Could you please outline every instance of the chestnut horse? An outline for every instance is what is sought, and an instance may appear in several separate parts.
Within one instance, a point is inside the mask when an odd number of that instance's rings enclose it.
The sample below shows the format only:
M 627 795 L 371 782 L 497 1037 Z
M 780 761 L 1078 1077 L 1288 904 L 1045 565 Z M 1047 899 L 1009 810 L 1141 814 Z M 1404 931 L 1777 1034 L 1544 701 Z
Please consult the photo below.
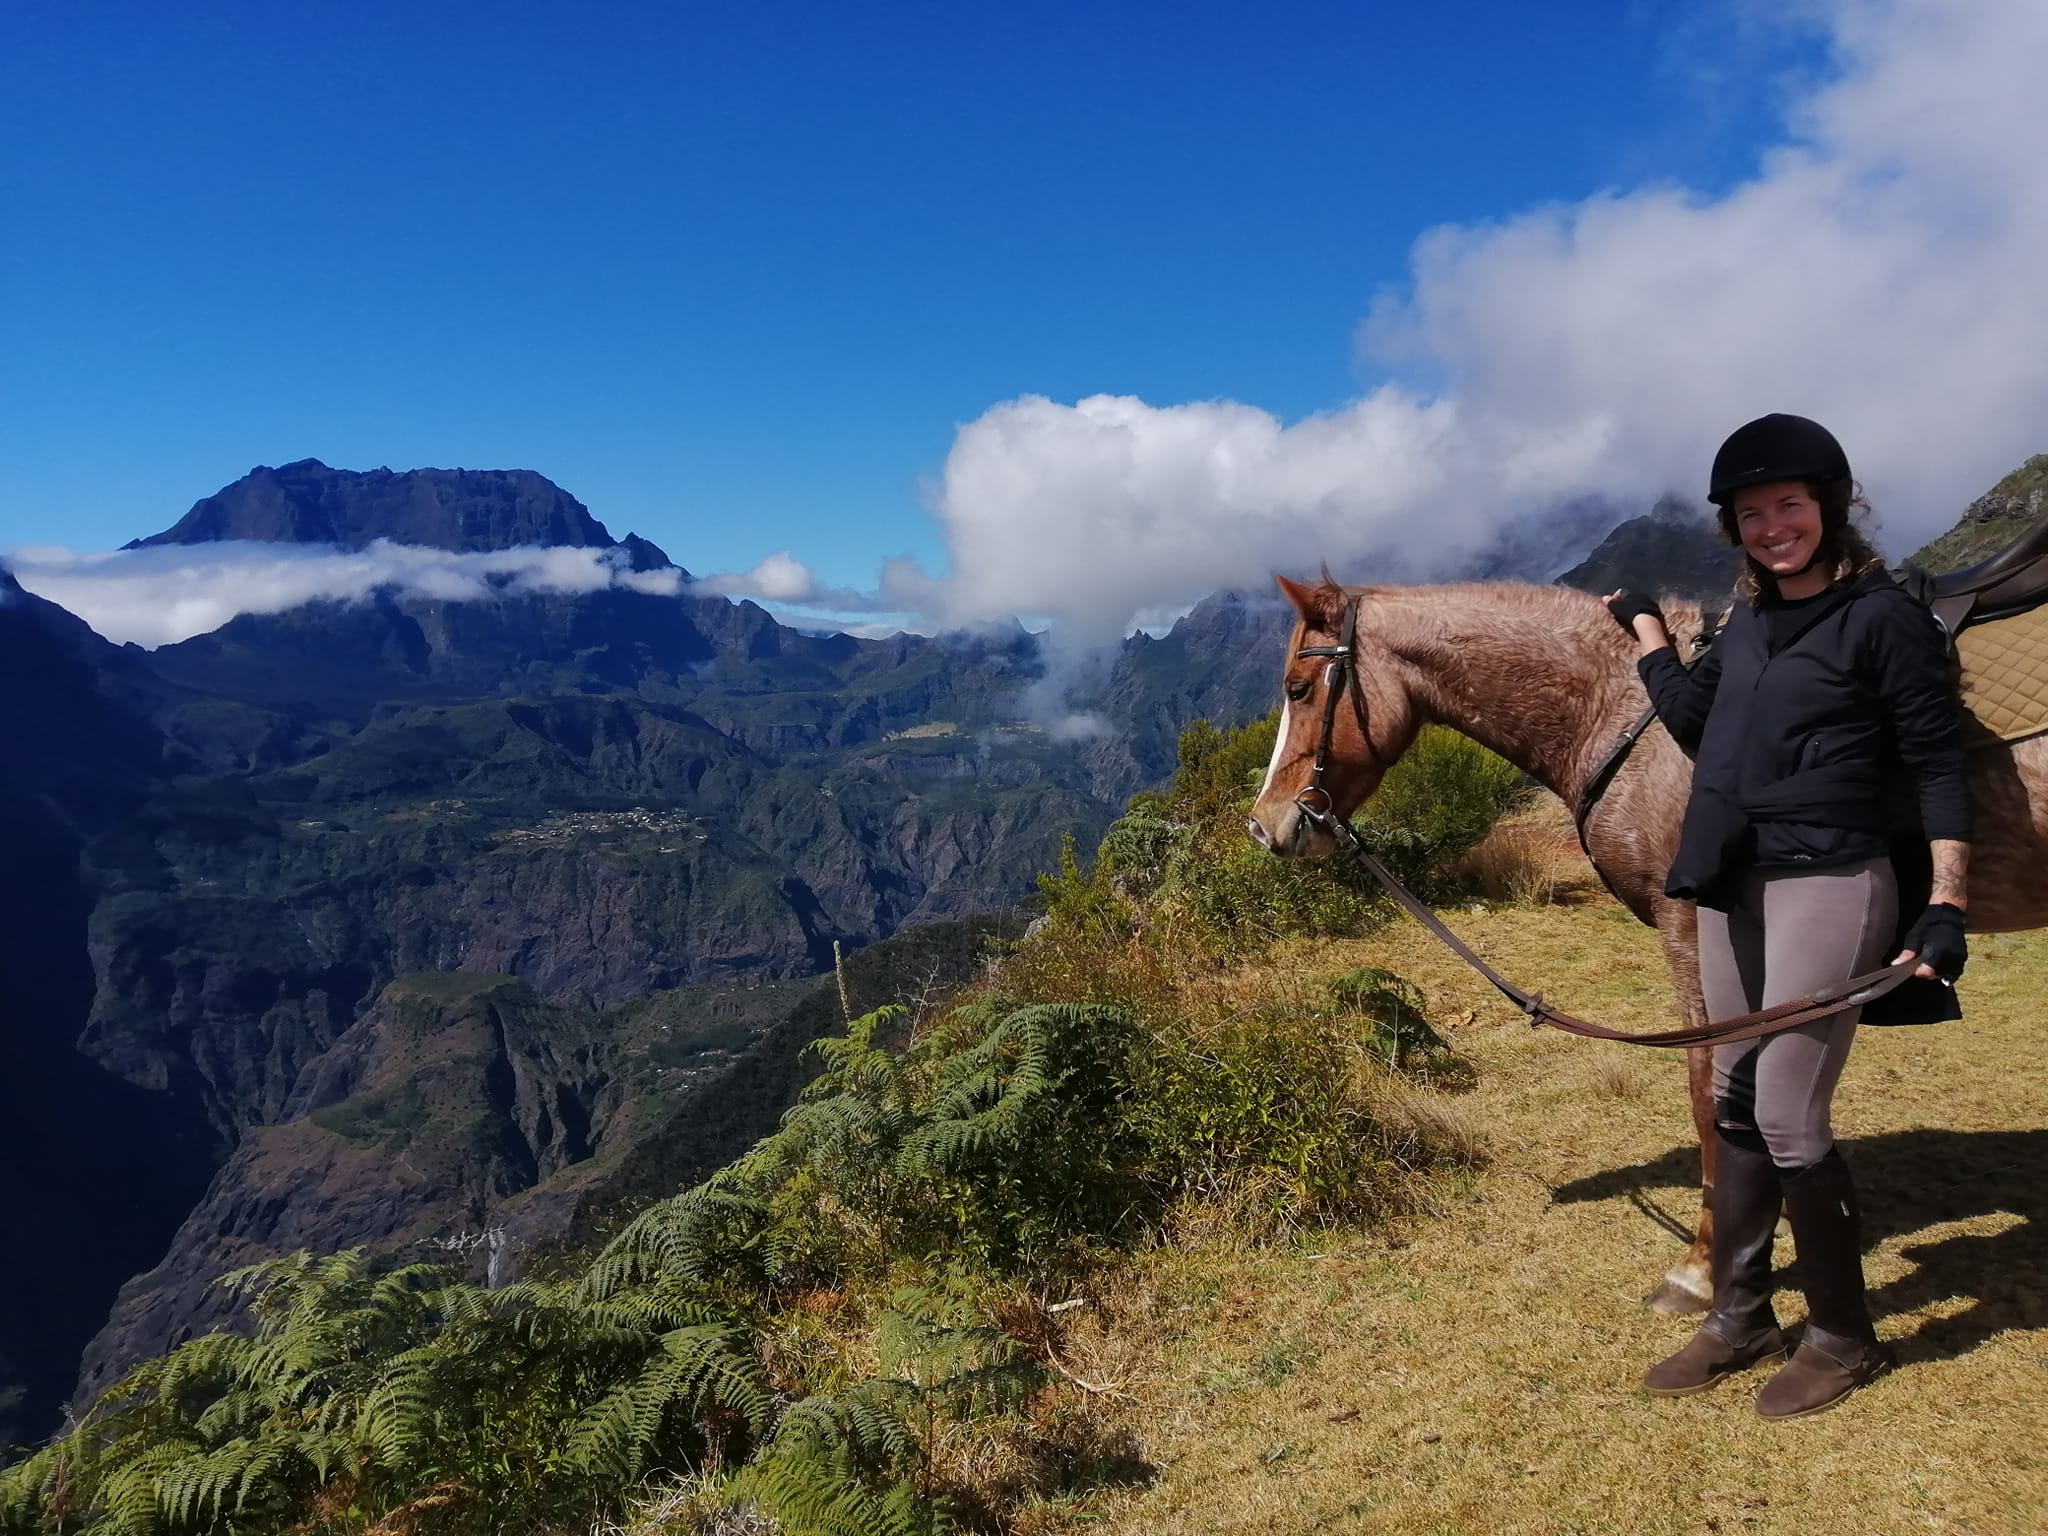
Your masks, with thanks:
M 1338 708 L 1324 783 L 1339 816 L 1354 813 L 1426 723 L 1448 725 L 1495 751 L 1572 806 L 1618 737 L 1647 704 L 1634 664 L 1635 648 L 1598 599 L 1572 590 L 1501 583 L 1348 589 L 1329 581 L 1312 587 L 1279 579 L 1297 614 L 1284 677 L 1285 702 L 1276 746 L 1248 828 L 1256 840 L 1280 856 L 1325 855 L 1335 839 L 1300 813 L 1294 800 L 1308 785 L 1323 714 L 1326 661 L 1295 655 L 1307 646 L 1335 644 L 1346 600 L 1357 597 L 1356 674 L 1366 708 Z M 1684 1025 L 1706 1023 L 1697 976 L 1694 907 L 1662 894 L 1690 784 L 1691 762 L 1659 726 L 1644 734 L 1589 816 L 1585 833 L 1594 862 L 1632 913 L 1657 929 Z M 1978 830 L 1970 874 L 1970 925 L 1978 933 L 2048 926 L 2048 736 L 1971 750 L 1971 784 Z M 1646 1302 L 1660 1311 L 1691 1312 L 1708 1305 L 1711 1226 L 1704 1197 L 1697 1237 Z M 1691 1108 L 1702 1148 L 1702 1185 L 1709 1190 L 1714 1177 L 1710 1053 L 1695 1048 L 1687 1061 Z M 1670 618 L 1681 640 L 1700 629 L 1698 611 L 1673 605 Z

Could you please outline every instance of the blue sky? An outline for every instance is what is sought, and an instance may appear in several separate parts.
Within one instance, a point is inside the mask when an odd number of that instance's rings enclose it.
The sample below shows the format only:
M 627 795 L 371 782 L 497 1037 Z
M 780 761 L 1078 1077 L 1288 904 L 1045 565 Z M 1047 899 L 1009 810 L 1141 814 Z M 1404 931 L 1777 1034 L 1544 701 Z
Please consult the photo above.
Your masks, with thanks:
M 1546 5 L 1042 6 L 719 4 L 648 7 L 15 6 L 0 33 L 0 285 L 0 543 L 105 548 L 158 528 L 250 465 L 314 456 L 344 467 L 529 466 L 569 487 L 618 533 L 641 530 L 695 571 L 739 569 L 789 547 L 827 581 L 871 588 L 881 558 L 907 551 L 938 572 L 949 558 L 924 502 L 962 424 L 1019 395 L 1244 401 L 1288 421 L 1343 405 L 1380 381 L 1353 338 L 1376 292 L 1407 280 L 1410 245 L 1424 230 L 1671 180 L 1713 193 L 1747 175 L 1778 132 L 1779 77 L 1817 61 L 1811 35 L 1742 29 L 1716 9 L 1604 0 Z

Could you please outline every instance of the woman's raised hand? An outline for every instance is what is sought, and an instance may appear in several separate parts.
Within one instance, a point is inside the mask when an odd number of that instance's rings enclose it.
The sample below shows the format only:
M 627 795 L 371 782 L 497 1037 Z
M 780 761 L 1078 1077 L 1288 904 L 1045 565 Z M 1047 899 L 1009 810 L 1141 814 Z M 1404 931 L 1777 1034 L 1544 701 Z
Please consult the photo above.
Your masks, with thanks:
M 1626 589 L 1618 589 L 1603 600 L 1618 624 L 1636 637 L 1645 653 L 1670 645 L 1671 641 L 1661 608 L 1653 598 L 1630 592 Z

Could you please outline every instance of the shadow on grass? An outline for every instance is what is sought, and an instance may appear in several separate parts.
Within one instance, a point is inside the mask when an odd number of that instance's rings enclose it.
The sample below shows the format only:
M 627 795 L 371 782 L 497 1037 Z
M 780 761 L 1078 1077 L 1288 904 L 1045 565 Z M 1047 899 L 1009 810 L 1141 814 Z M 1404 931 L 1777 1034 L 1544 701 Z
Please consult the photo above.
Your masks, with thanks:
M 1930 1318 L 1895 1345 L 1902 1362 L 1947 1358 L 1967 1352 L 2002 1330 L 2048 1330 L 2048 1129 L 1970 1132 L 1926 1127 L 1843 1142 L 1862 1197 L 1866 1247 L 1895 1236 L 1906 1239 L 1899 1252 L 1913 1267 L 1905 1276 L 1872 1289 L 1871 1308 L 1878 1317 L 1944 1302 L 1961 1303 L 1950 1315 Z M 1640 1164 L 1602 1171 L 1557 1187 L 1552 1198 L 1562 1204 L 1625 1197 L 1668 1228 L 1674 1225 L 1647 1196 L 1650 1188 L 1690 1185 L 1698 1176 L 1698 1153 L 1692 1146 L 1678 1146 Z M 1913 1242 L 1913 1235 L 1963 1220 L 2001 1214 L 2018 1218 L 1999 1232 L 1935 1235 Z M 1796 1272 L 1780 1272 L 1780 1285 L 1796 1285 Z

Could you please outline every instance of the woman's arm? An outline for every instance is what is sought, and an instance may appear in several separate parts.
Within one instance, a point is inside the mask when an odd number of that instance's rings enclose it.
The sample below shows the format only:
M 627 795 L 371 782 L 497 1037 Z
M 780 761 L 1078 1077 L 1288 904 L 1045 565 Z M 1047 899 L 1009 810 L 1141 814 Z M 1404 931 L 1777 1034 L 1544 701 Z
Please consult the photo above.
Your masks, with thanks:
M 1963 897 L 1967 875 L 1967 851 L 1942 845 L 1969 844 L 1974 836 L 1967 761 L 1962 742 L 1961 707 L 1942 632 L 1930 612 L 1904 599 L 1887 605 L 1869 633 L 1867 654 L 1874 684 L 1898 755 L 1915 778 L 1922 829 L 1935 848 L 1935 889 Z
M 1721 675 L 1720 654 L 1712 650 L 1691 669 L 1687 669 L 1678 657 L 1662 615 L 1654 604 L 1628 600 L 1626 591 L 1617 591 L 1606 599 L 1611 611 L 1635 636 L 1639 652 L 1638 671 L 1659 718 L 1672 738 L 1688 752 L 1698 747 Z
M 1967 764 L 1961 736 L 1961 709 L 1942 634 L 1933 616 L 1916 604 L 1893 604 L 1873 632 L 1871 656 L 1874 674 L 1898 753 L 1915 777 L 1922 825 L 1930 844 L 1932 877 L 1928 908 L 1895 961 L 1916 953 L 1926 956 L 1917 975 L 1954 977 L 1966 956 L 1964 938 L 1970 844 L 1974 833 Z
M 1967 876 L 1971 843 L 1953 839 L 1935 839 L 1930 842 L 1933 872 L 1930 900 L 1949 904 L 1967 911 Z

